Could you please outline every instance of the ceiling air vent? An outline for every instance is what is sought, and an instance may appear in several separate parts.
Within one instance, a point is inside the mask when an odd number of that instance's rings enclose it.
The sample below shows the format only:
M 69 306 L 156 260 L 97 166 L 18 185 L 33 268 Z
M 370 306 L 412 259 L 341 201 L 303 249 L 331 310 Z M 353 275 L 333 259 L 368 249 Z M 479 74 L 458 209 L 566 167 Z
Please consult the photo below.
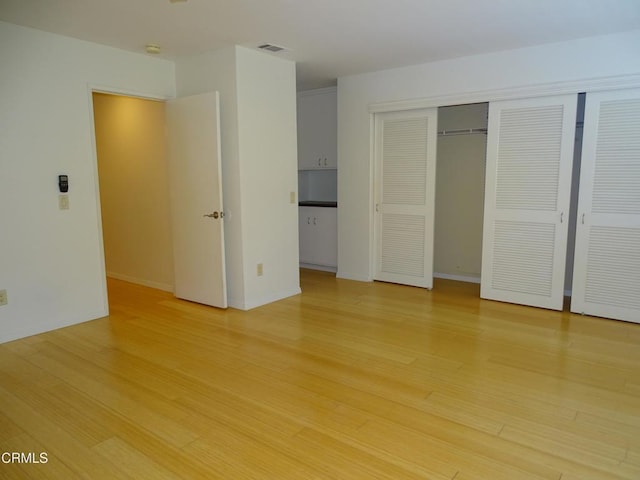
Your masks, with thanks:
M 266 43 L 268 44 L 262 44 L 257 47 L 261 49 L 276 53 L 285 50 L 285 48 L 283 47 Z

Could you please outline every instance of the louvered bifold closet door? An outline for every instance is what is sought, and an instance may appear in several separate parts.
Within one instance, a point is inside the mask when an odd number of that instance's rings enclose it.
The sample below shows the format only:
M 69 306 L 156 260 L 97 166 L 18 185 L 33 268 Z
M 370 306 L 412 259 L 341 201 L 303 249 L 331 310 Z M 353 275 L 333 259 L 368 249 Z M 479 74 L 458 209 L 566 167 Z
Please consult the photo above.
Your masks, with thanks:
M 587 93 L 586 99 L 576 242 L 571 310 L 575 312 L 640 323 L 640 90 L 622 90 L 614 92 Z
M 481 284 L 481 298 L 561 310 L 563 305 L 564 280 L 568 230 L 571 181 L 576 116 L 577 94 L 521 100 L 491 102 L 489 106 L 486 183 Z
M 380 113 L 375 116 L 375 147 L 376 169 L 375 270 L 374 279 L 427 288 L 433 288 L 433 262 L 436 142 L 437 134 L 437 109 L 423 109 L 414 111 Z

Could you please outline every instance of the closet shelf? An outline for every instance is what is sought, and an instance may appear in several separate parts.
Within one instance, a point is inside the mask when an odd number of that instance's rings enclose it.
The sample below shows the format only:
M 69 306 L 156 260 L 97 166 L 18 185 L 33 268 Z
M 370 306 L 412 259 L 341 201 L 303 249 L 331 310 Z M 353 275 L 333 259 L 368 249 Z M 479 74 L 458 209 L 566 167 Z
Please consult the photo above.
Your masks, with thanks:
M 487 128 L 472 128 L 470 129 L 460 129 L 442 130 L 437 132 L 439 136 L 459 135 L 478 134 L 487 134 Z

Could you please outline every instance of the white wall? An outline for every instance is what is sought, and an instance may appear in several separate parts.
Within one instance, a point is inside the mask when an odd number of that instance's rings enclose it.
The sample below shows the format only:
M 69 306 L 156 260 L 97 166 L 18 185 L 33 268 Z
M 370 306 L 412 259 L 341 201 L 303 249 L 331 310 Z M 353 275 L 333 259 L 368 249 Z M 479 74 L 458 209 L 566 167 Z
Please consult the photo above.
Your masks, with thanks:
M 0 289 L 8 289 L 9 304 L 0 308 L 0 342 L 34 334 L 107 315 L 104 266 L 102 259 L 94 153 L 90 85 L 160 97 L 174 96 L 175 90 L 174 63 L 162 60 L 0 22 L 0 204 L 2 208 L 0 227 Z M 67 173 L 70 180 L 70 211 L 58 210 L 57 175 Z
M 338 277 L 362 280 L 372 280 L 371 261 L 373 207 L 372 209 L 371 126 L 370 105 L 376 103 L 461 95 L 467 94 L 467 102 L 478 102 L 492 100 L 483 91 L 541 85 L 558 82 L 581 81 L 612 76 L 640 74 L 640 30 L 627 33 L 588 38 L 553 44 L 462 58 L 339 78 L 338 87 Z
M 298 187 L 299 201 L 320 201 L 337 202 L 337 169 L 325 169 L 323 170 L 300 170 L 298 173 Z
M 237 46 L 238 112 L 242 201 L 245 290 L 245 308 L 250 308 L 300 293 L 299 278 L 297 180 L 296 74 L 295 63 L 271 55 Z M 257 277 L 257 263 L 263 263 L 263 276 Z M 291 203 L 291 192 L 295 196 Z
M 221 109 L 223 188 L 225 216 L 225 238 L 229 305 L 236 308 L 247 309 L 299 293 L 297 203 L 290 203 L 290 191 L 297 195 L 297 161 L 295 63 L 242 47 L 231 47 L 223 50 L 178 60 L 176 66 L 178 95 L 185 95 L 214 90 L 220 91 Z M 256 263 L 263 263 L 263 276 L 257 277 Z

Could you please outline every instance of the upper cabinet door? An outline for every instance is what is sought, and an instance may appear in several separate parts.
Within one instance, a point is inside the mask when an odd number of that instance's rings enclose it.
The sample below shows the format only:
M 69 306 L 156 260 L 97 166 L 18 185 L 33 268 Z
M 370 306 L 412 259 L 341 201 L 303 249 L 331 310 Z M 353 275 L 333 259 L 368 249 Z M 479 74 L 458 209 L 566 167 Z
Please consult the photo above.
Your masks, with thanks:
M 333 169 L 337 168 L 337 90 L 332 88 L 301 92 L 298 96 L 297 116 L 298 136 L 298 166 L 299 170 L 322 169 L 326 168 Z
M 561 310 L 563 305 L 564 280 L 569 218 L 570 191 L 576 118 L 577 94 L 520 100 L 491 102 L 489 108 L 485 205 L 484 212 L 481 298 Z
M 586 99 L 576 242 L 571 311 L 640 323 L 640 89 L 606 92 L 588 93 Z

